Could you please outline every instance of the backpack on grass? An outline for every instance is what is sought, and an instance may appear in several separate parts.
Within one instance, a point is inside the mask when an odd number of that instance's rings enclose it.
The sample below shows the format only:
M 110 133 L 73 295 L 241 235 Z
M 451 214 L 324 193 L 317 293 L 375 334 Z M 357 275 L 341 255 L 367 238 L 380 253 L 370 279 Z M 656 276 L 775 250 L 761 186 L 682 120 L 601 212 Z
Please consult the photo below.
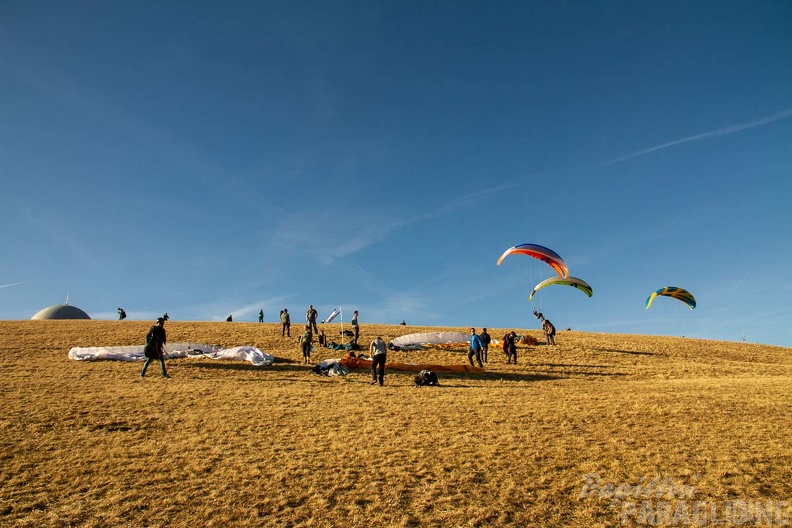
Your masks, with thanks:
M 414 379 L 415 385 L 420 387 L 421 386 L 438 386 L 439 384 L 438 378 L 436 373 L 432 371 L 428 370 L 422 370 Z

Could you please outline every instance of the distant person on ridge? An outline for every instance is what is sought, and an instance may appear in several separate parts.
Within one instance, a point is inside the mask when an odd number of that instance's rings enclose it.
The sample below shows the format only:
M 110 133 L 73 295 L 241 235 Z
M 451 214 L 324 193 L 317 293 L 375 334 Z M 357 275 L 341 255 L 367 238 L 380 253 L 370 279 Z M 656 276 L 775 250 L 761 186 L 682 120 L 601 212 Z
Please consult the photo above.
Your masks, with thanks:
M 226 322 L 232 322 L 233 320 L 232 315 L 229 315 L 226 320 Z
M 470 328 L 470 332 L 468 358 L 471 366 L 475 366 L 473 362 L 474 355 L 478 363 L 479 367 L 483 368 L 483 364 L 481 359 L 481 355 L 482 343 L 480 338 L 475 332 L 475 328 Z
M 259 323 L 263 323 L 264 320 L 264 316 L 263 309 L 260 309 L 259 314 Z
M 169 319 L 169 316 L 167 312 L 166 311 L 162 318 L 166 323 Z
M 306 322 L 310 325 L 313 332 L 318 334 L 317 322 L 316 324 L 316 319 L 318 315 L 317 311 L 314 309 L 312 305 L 308 305 L 310 306 L 306 312 Z
M 290 316 L 287 309 L 284 308 L 280 313 L 280 317 L 282 325 L 282 337 L 285 335 L 290 338 Z
M 543 329 L 545 333 L 548 345 L 555 345 L 554 337 L 556 333 L 556 330 L 553 324 L 549 320 L 545 319 L 543 323 Z
M 301 347 L 304 363 L 307 364 L 310 362 L 311 345 L 312 339 L 312 334 L 310 325 L 306 324 L 304 333 L 302 335 L 299 339 L 299 343 Z
M 147 369 L 152 360 L 158 359 L 161 367 L 162 376 L 166 378 L 170 378 L 166 370 L 164 359 L 164 347 L 167 340 L 164 328 L 164 318 L 160 317 L 155 325 L 151 327 L 147 335 L 144 350 L 145 357 L 147 357 L 139 377 L 144 378 Z
M 354 332 L 353 341 L 353 345 L 357 345 L 359 336 L 358 313 L 357 309 L 353 314 L 351 322 L 352 327 Z
M 372 365 L 371 370 L 373 379 L 372 386 L 378 382 L 380 386 L 384 386 L 384 376 L 387 348 L 388 347 L 380 335 L 370 343 L 370 352 L 372 359 Z
M 487 333 L 487 329 L 483 328 L 482 332 L 479 336 L 481 340 L 482 345 L 481 356 L 484 363 L 488 363 L 488 347 L 491 342 L 491 336 Z
M 119 307 L 117 310 L 119 314 L 119 320 L 123 320 L 127 317 L 126 313 L 124 309 Z

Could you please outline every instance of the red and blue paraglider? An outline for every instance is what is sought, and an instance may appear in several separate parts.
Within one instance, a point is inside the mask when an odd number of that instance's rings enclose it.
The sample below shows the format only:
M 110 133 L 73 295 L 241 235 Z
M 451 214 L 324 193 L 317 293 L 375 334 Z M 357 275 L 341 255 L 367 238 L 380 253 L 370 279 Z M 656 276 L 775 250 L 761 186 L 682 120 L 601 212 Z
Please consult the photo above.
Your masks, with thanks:
M 498 260 L 497 265 L 500 266 L 502 261 L 509 255 L 518 254 L 530 256 L 546 263 L 554 269 L 561 278 L 567 278 L 569 273 L 567 266 L 563 259 L 553 250 L 537 244 L 530 244 L 526 243 L 511 247 L 504 252 Z

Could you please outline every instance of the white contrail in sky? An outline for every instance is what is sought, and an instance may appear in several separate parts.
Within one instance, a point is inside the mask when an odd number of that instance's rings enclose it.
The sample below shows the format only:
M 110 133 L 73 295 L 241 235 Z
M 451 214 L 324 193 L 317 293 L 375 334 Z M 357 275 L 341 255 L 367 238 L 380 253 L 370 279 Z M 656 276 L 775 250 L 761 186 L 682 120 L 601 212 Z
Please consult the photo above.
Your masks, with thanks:
M 0 285 L 0 289 L 3 288 L 11 287 L 13 286 L 20 285 L 28 283 L 35 281 L 35 279 L 31 280 L 27 280 L 27 281 L 13 283 L 4 285 Z
M 756 264 L 754 264 L 745 274 L 737 283 L 732 289 L 730 293 L 734 293 L 739 286 L 743 283 L 756 266 Z
M 702 140 L 727 135 L 751 128 L 771 123 L 792 116 L 792 109 L 788 109 L 783 111 L 754 121 L 730 126 L 668 142 L 651 147 L 645 148 L 627 155 L 614 159 L 603 164 L 600 166 L 605 166 L 650 153 L 656 151 L 672 147 L 680 144 Z

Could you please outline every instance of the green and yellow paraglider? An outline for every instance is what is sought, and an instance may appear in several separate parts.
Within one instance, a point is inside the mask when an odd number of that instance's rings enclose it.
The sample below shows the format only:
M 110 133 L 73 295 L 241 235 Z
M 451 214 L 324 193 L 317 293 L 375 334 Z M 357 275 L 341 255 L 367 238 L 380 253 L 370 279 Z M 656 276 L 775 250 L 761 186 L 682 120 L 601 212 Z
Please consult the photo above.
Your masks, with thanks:
M 536 292 L 541 289 L 551 285 L 562 285 L 571 286 L 583 292 L 589 297 L 591 297 L 593 293 L 591 286 L 581 279 L 573 277 L 553 277 L 546 279 L 536 285 L 530 294 L 529 301 L 531 301 Z
M 669 286 L 658 289 L 649 296 L 646 301 L 646 310 L 650 307 L 655 298 L 659 296 L 667 296 L 678 300 L 684 303 L 692 310 L 696 308 L 696 299 L 692 294 L 683 288 Z

